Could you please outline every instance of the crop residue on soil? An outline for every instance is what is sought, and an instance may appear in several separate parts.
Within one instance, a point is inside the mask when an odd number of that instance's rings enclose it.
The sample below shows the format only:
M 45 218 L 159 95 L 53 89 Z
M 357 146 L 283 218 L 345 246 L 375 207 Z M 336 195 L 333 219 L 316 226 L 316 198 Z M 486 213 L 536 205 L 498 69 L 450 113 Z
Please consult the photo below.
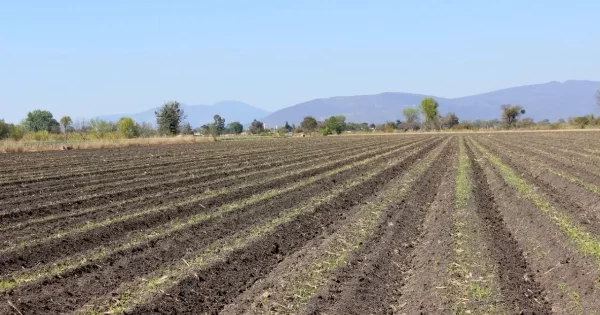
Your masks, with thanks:
M 0 314 L 479 314 L 592 314 L 600 310 L 600 162 L 600 136 L 595 132 L 546 133 L 406 134 L 383 136 L 321 137 L 222 142 L 90 150 L 3 154 L 0 160 Z

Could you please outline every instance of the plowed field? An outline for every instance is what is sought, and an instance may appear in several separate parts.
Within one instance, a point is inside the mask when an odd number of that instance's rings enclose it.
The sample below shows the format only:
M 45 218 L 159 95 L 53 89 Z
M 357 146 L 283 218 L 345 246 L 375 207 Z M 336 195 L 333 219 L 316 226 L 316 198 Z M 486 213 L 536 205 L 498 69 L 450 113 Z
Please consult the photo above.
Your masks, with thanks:
M 595 132 L 548 133 L 434 134 L 278 139 L 95 150 L 8 154 L 0 155 L 0 314 L 600 314 L 600 134 Z

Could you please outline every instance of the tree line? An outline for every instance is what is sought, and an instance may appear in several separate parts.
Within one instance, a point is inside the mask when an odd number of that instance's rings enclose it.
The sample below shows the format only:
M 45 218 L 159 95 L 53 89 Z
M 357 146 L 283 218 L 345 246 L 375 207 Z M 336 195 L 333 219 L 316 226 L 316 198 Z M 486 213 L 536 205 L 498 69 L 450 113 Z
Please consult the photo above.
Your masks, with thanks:
M 0 139 L 51 140 L 53 135 L 63 135 L 65 139 L 79 140 L 102 139 L 111 139 L 198 134 L 215 137 L 225 134 L 240 134 L 244 132 L 244 126 L 237 121 L 226 124 L 225 118 L 215 114 L 212 122 L 194 129 L 186 120 L 186 115 L 178 102 L 167 102 L 155 112 L 156 126 L 148 122 L 138 123 L 129 117 L 124 117 L 116 122 L 98 119 L 87 120 L 83 119 L 74 120 L 69 116 L 63 116 L 57 121 L 49 111 L 37 109 L 31 112 L 18 124 L 9 124 L 0 118 Z M 527 111 L 520 105 L 501 105 L 501 119 L 461 121 L 455 112 L 440 116 L 438 102 L 432 98 L 424 98 L 418 107 L 404 108 L 402 112 L 403 120 L 389 121 L 383 124 L 346 122 L 346 117 L 342 115 L 331 116 L 321 121 L 312 116 L 306 116 L 298 126 L 288 123 L 273 130 L 266 127 L 264 123 L 255 119 L 246 130 L 247 134 L 261 135 L 299 133 L 330 135 L 345 132 L 367 132 L 378 131 L 383 132 L 433 130 L 464 130 L 526 128 L 559 129 L 569 126 L 580 128 L 588 126 L 600 126 L 600 118 L 591 114 L 551 122 L 547 119 L 536 121 L 530 118 L 521 118 Z M 600 89 L 595 96 L 597 104 L 600 110 Z
M 224 127 L 225 120 L 218 115 L 215 115 L 215 123 L 193 130 L 189 122 L 185 122 L 186 115 L 178 102 L 167 102 L 155 113 L 156 119 L 156 125 L 148 122 L 139 123 L 128 117 L 123 117 L 116 122 L 100 119 L 78 119 L 74 120 L 69 116 L 64 116 L 57 121 L 51 112 L 39 109 L 29 112 L 25 118 L 18 124 L 7 123 L 0 118 L 0 139 L 29 140 L 54 140 L 58 139 L 75 140 L 110 139 L 117 139 L 141 137 L 170 136 L 179 134 L 188 135 L 192 134 L 196 131 L 216 136 L 225 133 L 232 133 L 239 134 L 244 130 L 241 123 L 233 122 Z

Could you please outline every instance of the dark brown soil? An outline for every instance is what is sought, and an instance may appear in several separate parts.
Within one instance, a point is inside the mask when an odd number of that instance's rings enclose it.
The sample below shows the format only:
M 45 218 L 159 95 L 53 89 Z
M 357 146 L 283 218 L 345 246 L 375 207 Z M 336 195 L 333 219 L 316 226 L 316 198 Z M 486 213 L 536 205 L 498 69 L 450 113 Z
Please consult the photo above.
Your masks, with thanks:
M 64 312 L 80 306 L 89 297 L 105 294 L 116 288 L 120 282 L 133 281 L 138 274 L 145 274 L 178 261 L 188 252 L 198 250 L 217 240 L 231 235 L 240 230 L 277 216 L 278 212 L 300 202 L 308 196 L 315 195 L 339 183 L 357 176 L 356 170 L 350 170 L 336 175 L 331 178 L 319 181 L 310 186 L 303 187 L 279 198 L 259 203 L 220 218 L 204 222 L 179 232 L 166 238 L 155 240 L 144 246 L 121 252 L 102 261 L 97 261 L 92 264 L 81 267 L 58 278 L 46 281 L 40 285 L 25 287 L 10 293 L 15 295 L 27 297 L 20 300 L 20 308 L 32 313 L 48 311 L 57 312 Z M 65 303 L 65 308 L 46 308 L 50 303 L 50 299 L 61 304 Z M 75 297 L 79 302 L 75 303 L 71 302 Z M 112 280 L 119 279 L 119 283 Z M 78 288 L 68 290 L 64 288 Z M 39 310 L 38 306 L 45 306 Z
M 435 197 L 443 175 L 451 164 L 457 147 L 455 140 L 441 155 L 441 159 L 420 178 L 411 193 L 402 202 L 387 210 L 384 218 L 380 223 L 378 231 L 359 251 L 355 253 L 349 263 L 337 271 L 329 280 L 325 289 L 321 292 L 309 303 L 308 313 L 313 314 L 391 314 L 399 298 L 398 293 L 415 245 L 415 241 L 419 236 L 424 218 L 429 206 Z
M 498 264 L 498 271 L 501 292 L 505 303 L 516 314 L 551 314 L 551 307 L 544 299 L 544 295 L 540 286 L 535 280 L 535 275 L 530 269 L 517 242 L 507 229 L 501 214 L 498 210 L 484 173 L 479 164 L 475 162 L 475 158 L 471 148 L 467 146 L 467 151 L 473 172 L 473 194 L 477 203 L 476 210 L 477 214 L 484 223 L 483 229 L 494 261 Z
M 200 281 L 193 277 L 184 281 L 177 287 L 154 301 L 135 310 L 132 314 L 165 314 L 184 313 L 215 314 L 257 280 L 266 275 L 286 256 L 301 248 L 305 243 L 327 231 L 333 232 L 332 225 L 348 216 L 347 210 L 382 188 L 388 181 L 405 171 L 418 159 L 436 146 L 428 146 L 399 165 L 389 169 L 384 173 L 371 180 L 366 184 L 348 192 L 331 204 L 320 206 L 314 214 L 303 215 L 291 223 L 281 227 L 274 233 L 243 250 L 236 251 L 226 262 L 198 272 Z
M 40 181 L 37 185 L 31 184 L 27 185 L 21 184 L 18 191 L 4 191 L 0 193 L 0 205 L 8 204 L 12 207 L 19 207 L 19 201 L 27 203 L 38 199 L 43 203 L 67 197 L 76 198 L 83 194 L 96 194 L 111 193 L 115 186 L 127 182 L 127 188 L 131 189 L 133 184 L 143 187 L 149 183 L 155 184 L 159 179 L 180 174 L 179 181 L 169 185 L 185 184 L 185 177 L 193 175 L 195 180 L 210 180 L 225 175 L 230 176 L 239 173 L 292 163 L 299 161 L 304 161 L 329 155 L 365 149 L 374 148 L 383 143 L 370 142 L 344 146 L 321 147 L 309 148 L 299 154 L 284 158 L 272 158 L 277 149 L 262 149 L 257 152 L 251 151 L 245 154 L 214 157 L 202 159 L 194 157 L 183 159 L 179 157 L 167 157 L 173 162 L 158 163 L 147 159 L 137 162 L 136 169 L 129 169 L 108 174 L 93 174 L 83 178 L 70 178 L 69 182 L 61 179 Z M 228 172 L 228 168 L 239 168 L 244 167 L 244 171 Z M 93 185 L 98 187 L 92 190 L 87 189 Z M 205 174 L 208 169 L 212 169 L 208 175 Z M 271 157 L 270 160 L 262 158 L 266 156 Z M 168 187 L 164 185 L 159 188 Z
M 25 268 L 30 268 L 38 264 L 46 263 L 53 259 L 59 258 L 101 245 L 109 244 L 125 236 L 127 232 L 155 227 L 162 223 L 212 209 L 220 205 L 242 199 L 263 191 L 283 186 L 294 182 L 335 168 L 356 161 L 372 156 L 372 154 L 361 154 L 344 162 L 336 163 L 323 167 L 273 181 L 262 183 L 242 189 L 237 190 L 231 193 L 202 201 L 203 208 L 195 204 L 170 208 L 164 211 L 156 212 L 123 222 L 119 222 L 103 227 L 98 228 L 71 236 L 53 240 L 39 245 L 29 246 L 26 250 L 4 253 L 0 258 L 0 269 L 3 274 Z M 156 203 L 161 204 L 165 200 L 160 200 Z M 426 147 L 431 147 L 436 144 L 430 144 Z M 394 148 L 386 148 L 384 152 Z
M 533 183 L 557 210 L 570 215 L 575 223 L 595 236 L 600 236 L 600 217 L 594 205 L 600 205 L 600 196 L 555 175 L 543 173 L 527 160 L 528 155 L 590 183 L 600 183 L 595 170 L 586 172 L 586 166 L 600 165 L 585 149 L 590 142 L 600 146 L 597 133 L 570 133 L 561 134 L 421 135 L 330 137 L 223 142 L 164 146 L 9 154 L 0 155 L 0 251 L 14 241 L 41 239 L 58 232 L 199 195 L 205 191 L 251 184 L 228 193 L 184 206 L 172 207 L 133 219 L 0 253 L 0 314 L 61 314 L 76 311 L 99 300 L 118 298 L 117 292 L 154 273 L 160 273 L 189 256 L 242 230 L 260 225 L 283 212 L 376 168 L 384 167 L 385 171 L 316 208 L 314 213 L 306 213 L 226 256 L 225 260 L 208 265 L 168 290 L 127 311 L 127 314 L 216 314 L 222 311 L 237 314 L 249 309 L 265 281 L 279 277 L 279 271 L 294 273 L 287 268 L 289 260 L 301 267 L 311 249 L 344 226 L 362 204 L 376 200 L 375 196 L 434 149 L 442 149 L 440 157 L 416 182 L 401 202 L 387 209 L 374 235 L 348 257 L 348 264 L 334 270 L 301 312 L 313 314 L 449 314 L 454 295 L 443 287 L 451 277 L 447 268 L 453 259 L 452 210 L 459 138 L 466 137 L 473 182 L 473 214 L 485 246 L 485 257 L 494 264 L 500 292 L 495 303 L 512 314 L 585 314 L 600 310 L 600 266 L 592 257 L 582 254 L 553 220 L 504 182 L 497 169 L 470 143 L 473 139 L 501 159 L 529 183 Z M 246 206 L 100 259 L 86 260 L 78 268 L 32 282 L 20 284 L 9 290 L 1 286 L 20 273 L 101 247 L 115 247 L 136 233 L 145 233 L 177 219 L 214 211 L 218 208 L 273 189 L 283 188 L 312 176 L 398 148 L 399 152 Z M 53 214 L 66 215 L 58 220 L 32 221 Z M 72 216 L 72 212 L 100 206 L 96 211 Z M 179 174 L 176 182 L 168 183 L 173 173 Z M 118 201 L 127 201 L 121 207 L 110 206 Z M 285 175 L 278 180 L 265 179 L 280 174 Z M 326 161 L 332 164 L 309 169 Z M 535 148 L 555 155 L 541 154 Z
M 0 223 L 19 222 L 29 217 L 37 217 L 87 207 L 91 207 L 99 204 L 124 200 L 142 195 L 147 196 L 153 199 L 155 194 L 170 191 L 181 196 L 189 195 L 189 191 L 174 190 L 173 188 L 192 187 L 197 191 L 203 191 L 211 181 L 231 177 L 232 181 L 222 181 L 216 186 L 210 186 L 211 189 L 228 186 L 232 183 L 264 177 L 264 173 L 247 177 L 243 174 L 252 171 L 257 171 L 297 162 L 310 161 L 318 157 L 309 155 L 298 159 L 294 156 L 271 163 L 236 171 L 229 170 L 224 167 L 232 167 L 230 161 L 222 161 L 223 168 L 221 172 L 211 172 L 203 175 L 202 168 L 186 170 L 185 175 L 178 177 L 161 177 L 156 177 L 155 181 L 129 184 L 124 187 L 117 185 L 106 185 L 101 191 L 88 192 L 78 185 L 79 181 L 72 181 L 71 185 L 75 186 L 75 189 L 70 189 L 53 198 L 46 192 L 35 192 L 41 195 L 39 203 L 10 203 L 5 206 L 11 210 L 0 212 Z M 362 148 L 357 148 L 349 154 L 355 154 L 384 149 L 384 144 L 377 147 L 369 146 Z M 340 156 L 345 156 L 343 152 L 332 151 L 327 153 L 334 159 Z M 245 166 L 248 162 L 237 162 L 238 166 Z M 300 169 L 305 163 L 294 167 Z M 168 196 L 172 198 L 178 196 Z
M 97 198 L 105 198 L 109 199 L 111 203 L 92 212 L 86 214 L 70 216 L 67 218 L 59 218 L 43 222 L 43 224 L 27 224 L 26 226 L 20 225 L 18 229 L 14 229 L 0 230 L 0 237 L 6 236 L 6 240 L 14 240 L 20 236 L 36 235 L 36 237 L 40 237 L 54 233 L 62 228 L 104 218 L 107 216 L 113 216 L 117 213 L 125 213 L 155 205 L 160 190 L 154 188 L 147 192 L 146 187 L 142 187 L 146 196 L 143 200 L 135 200 L 119 206 L 109 206 L 114 202 L 121 200 L 127 201 L 127 197 L 137 197 L 134 190 L 120 196 L 122 198 L 115 198 L 114 194 L 110 195 L 101 195 Z M 268 169 L 262 173 L 251 176 L 229 172 L 224 173 L 222 177 L 213 176 L 217 182 L 212 183 L 211 181 L 203 182 L 203 176 L 192 179 L 198 183 L 188 187 L 185 191 L 179 187 L 175 187 L 172 192 L 167 191 L 160 196 L 163 201 L 176 200 L 181 197 L 189 197 L 190 193 L 197 194 L 197 191 L 213 190 L 239 184 L 245 181 L 253 182 L 258 181 L 266 175 L 272 175 L 276 173 L 269 173 Z M 306 160 L 308 162 L 284 169 L 289 171 L 302 169 L 311 166 L 311 160 Z M 330 154 L 330 159 L 346 158 L 350 152 L 341 151 Z M 367 157 L 376 152 L 380 152 L 382 148 L 374 148 L 374 150 L 367 151 L 361 150 L 356 150 L 350 154 L 358 154 L 365 151 Z M 17 217 L 12 218 L 4 223 L 23 223 L 23 218 L 15 215 Z M 82 202 L 81 203 L 73 204 L 72 207 L 84 208 L 92 203 Z M 59 204 L 52 208 L 65 213 L 68 209 L 61 208 Z M 225 176 L 232 176 L 236 174 L 236 177 L 228 180 Z M 40 215 L 40 211 L 35 212 L 31 211 L 32 215 Z M 321 164 L 330 160 L 321 159 Z M 285 171 L 281 168 L 278 173 Z
M 523 149 L 519 150 L 519 155 L 513 154 L 507 154 L 506 151 L 491 143 L 484 143 L 487 150 L 498 156 L 506 163 L 516 170 L 527 181 L 542 189 L 542 193 L 544 194 L 558 206 L 573 215 L 579 223 L 586 227 L 587 230 L 596 234 L 600 234 L 600 214 L 592 211 L 582 205 L 598 204 L 598 195 L 585 191 L 574 184 L 563 179 L 546 171 L 538 172 L 534 172 L 526 159 L 524 160 Z M 555 165 L 551 162 L 545 162 L 560 170 L 560 166 Z
M 520 197 L 516 189 L 506 184 L 495 167 L 488 162 L 481 154 L 474 150 L 478 162 L 486 175 L 491 193 L 508 230 L 523 250 L 523 255 L 535 280 L 543 290 L 546 301 L 551 304 L 552 314 L 592 314 L 600 308 L 600 292 L 596 282 L 600 277 L 597 261 L 579 252 L 569 239 L 557 226 L 551 217 L 545 214 L 526 199 Z

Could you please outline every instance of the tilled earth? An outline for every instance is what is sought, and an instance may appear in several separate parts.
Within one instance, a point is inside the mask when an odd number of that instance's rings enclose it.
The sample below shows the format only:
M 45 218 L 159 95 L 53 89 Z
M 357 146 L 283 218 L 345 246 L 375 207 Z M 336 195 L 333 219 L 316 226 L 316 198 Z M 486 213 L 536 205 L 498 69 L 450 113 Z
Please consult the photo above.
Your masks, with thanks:
M 426 134 L 275 139 L 78 151 L 2 154 L 0 160 L 0 314 L 554 314 L 592 314 L 600 310 L 600 134 L 593 132 L 543 133 Z

